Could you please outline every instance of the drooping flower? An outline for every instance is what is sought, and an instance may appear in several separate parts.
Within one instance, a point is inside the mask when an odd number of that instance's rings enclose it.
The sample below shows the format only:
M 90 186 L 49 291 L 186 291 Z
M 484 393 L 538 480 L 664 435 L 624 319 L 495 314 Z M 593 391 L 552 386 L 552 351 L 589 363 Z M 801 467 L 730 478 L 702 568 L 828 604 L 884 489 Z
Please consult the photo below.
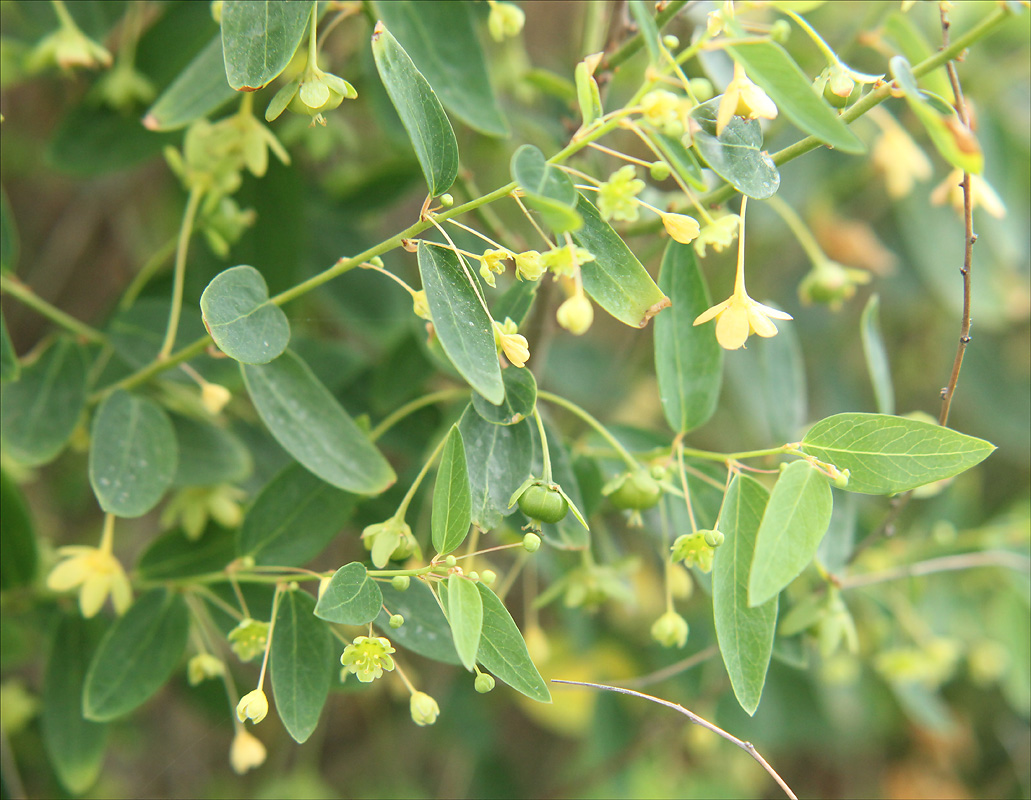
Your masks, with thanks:
M 241 661 L 246 662 L 263 653 L 267 644 L 270 627 L 270 623 L 249 618 L 245 618 L 227 636 L 231 648 Z
M 421 727 L 434 724 L 439 714 L 440 710 L 436 701 L 429 695 L 420 691 L 416 691 L 411 695 L 410 704 L 410 709 L 413 721 Z
M 525 12 L 518 6 L 513 3 L 490 0 L 490 10 L 488 18 L 488 29 L 492 39 L 496 42 L 501 42 L 508 38 L 513 38 L 522 31 L 525 20 Z
M 594 255 L 585 248 L 569 244 L 565 244 L 554 248 L 540 255 L 544 266 L 557 276 L 567 276 L 572 277 L 583 263 L 595 260 Z
M 711 531 L 699 531 L 691 534 L 684 534 L 676 538 L 671 548 L 672 554 L 671 558 L 674 562 L 683 561 L 686 566 L 696 566 L 702 571 L 707 573 L 711 571 L 715 549 L 705 538 L 705 534 Z
M 683 244 L 687 244 L 697 239 L 700 233 L 699 223 L 692 217 L 683 214 L 663 213 L 661 219 L 666 232 L 676 241 Z
M 189 661 L 187 667 L 188 682 L 190 686 L 195 686 L 209 679 L 221 677 L 225 672 L 225 664 L 219 659 L 210 653 L 204 652 L 193 656 Z
M 718 107 L 716 133 L 720 135 L 733 116 L 740 116 L 750 119 L 759 118 L 772 119 L 776 117 L 778 112 L 777 107 L 765 92 L 748 78 L 740 64 L 735 62 L 733 78 L 727 87 Z
M 645 183 L 636 177 L 636 169 L 632 164 L 628 164 L 615 171 L 606 182 L 602 183 L 598 188 L 598 209 L 602 217 L 606 220 L 620 220 L 630 222 L 637 221 L 639 214 L 639 209 L 636 197 L 645 187 Z
M 675 647 L 680 648 L 684 647 L 688 638 L 689 626 L 686 620 L 673 610 L 669 610 L 657 619 L 653 624 L 650 631 L 652 638 L 664 647 L 669 648 Z
M 47 579 L 48 588 L 56 592 L 63 592 L 79 587 L 79 604 L 83 618 L 91 618 L 97 614 L 110 594 L 117 614 L 124 614 L 132 604 L 132 590 L 130 582 L 120 562 L 112 553 L 110 543 L 106 535 L 100 547 L 73 545 L 59 548 L 57 554 L 66 559 L 53 568 Z
M 530 355 L 526 338 L 516 332 L 517 327 L 511 319 L 507 318 L 502 325 L 494 321 L 494 332 L 496 344 L 500 347 L 509 362 L 519 368 L 523 368 Z
M 352 644 L 346 647 L 341 657 L 341 664 L 350 672 L 356 675 L 357 679 L 363 683 L 369 683 L 382 676 L 384 671 L 393 671 L 395 667 L 391 654 L 395 652 L 389 640 L 383 637 L 375 637 L 359 636 L 354 639 Z
M 486 249 L 480 259 L 481 263 L 480 274 L 484 279 L 492 288 L 496 287 L 494 275 L 504 273 L 505 269 L 505 261 L 515 257 L 512 253 L 503 249 Z
M 577 292 L 561 304 L 557 310 L 556 317 L 559 325 L 573 334 L 579 336 L 587 332 L 593 323 L 594 314 L 592 304 L 582 292 Z
M 370 525 L 365 528 L 361 536 L 365 548 L 371 552 L 371 560 L 377 568 L 383 569 L 390 560 L 403 561 L 419 549 L 410 527 L 403 519 L 395 516 L 383 522 Z
M 259 739 L 242 727 L 238 727 L 231 745 L 230 754 L 230 763 L 234 772 L 242 775 L 251 769 L 262 765 L 266 759 L 267 752 L 265 747 Z
M 249 692 L 241 698 L 236 709 L 236 714 L 239 721 L 243 722 L 248 719 L 254 724 L 258 724 L 264 719 L 268 712 L 269 706 L 267 697 L 261 689 L 256 689 Z
M 515 255 L 515 266 L 516 276 L 518 280 L 537 281 L 547 269 L 541 253 L 535 250 L 531 250 Z

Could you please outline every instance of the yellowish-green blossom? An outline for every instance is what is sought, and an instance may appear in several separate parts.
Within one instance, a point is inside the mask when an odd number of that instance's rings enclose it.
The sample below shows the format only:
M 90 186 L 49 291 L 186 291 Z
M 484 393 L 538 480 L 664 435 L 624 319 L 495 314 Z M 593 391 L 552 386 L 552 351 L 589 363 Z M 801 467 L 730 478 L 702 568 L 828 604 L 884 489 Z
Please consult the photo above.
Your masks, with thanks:
M 681 120 L 681 110 L 683 106 L 684 99 L 669 91 L 659 89 L 647 93 L 642 99 L 640 104 L 642 119 L 655 129 L 669 136 L 678 136 L 683 133 L 683 124 Z
M 683 561 L 686 566 L 695 566 L 704 572 L 711 572 L 715 549 L 709 545 L 705 538 L 706 531 L 697 531 L 699 532 L 679 536 L 672 545 L 672 558 L 674 562 Z
M 514 255 L 516 278 L 522 280 L 535 281 L 539 279 L 547 269 L 542 254 L 534 249 Z
M 236 714 L 239 721 L 251 720 L 253 724 L 258 724 L 264 719 L 268 712 L 269 706 L 267 697 L 261 689 L 255 689 L 243 696 L 237 705 Z
M 733 244 L 737 237 L 741 218 L 735 214 L 728 214 L 715 220 L 711 223 L 701 228 L 698 235 L 692 243 L 698 256 L 704 258 L 707 246 L 711 246 L 716 253 L 721 252 Z
M 595 260 L 594 255 L 585 248 L 569 244 L 565 244 L 554 248 L 541 254 L 542 261 L 547 269 L 557 276 L 565 276 L 572 277 L 583 263 Z
M 727 87 L 719 104 L 717 115 L 716 134 L 720 135 L 733 116 L 741 116 L 747 119 L 761 118 L 772 119 L 776 117 L 778 112 L 777 107 L 765 92 L 748 78 L 740 64 L 735 62 L 733 78 Z
M 188 682 L 190 686 L 195 686 L 206 680 L 220 677 L 225 674 L 225 664 L 218 658 L 210 653 L 204 652 L 194 656 L 188 661 L 187 668 Z
M 888 195 L 895 199 L 905 197 L 911 192 L 915 182 L 927 180 L 932 174 L 931 164 L 924 152 L 909 135 L 888 113 L 884 112 L 873 116 L 883 130 L 873 145 L 870 158 L 875 168 L 883 174 Z
M 487 249 L 480 258 L 481 263 L 480 274 L 493 289 L 496 285 L 494 274 L 503 274 L 505 270 L 505 261 L 515 257 L 512 253 L 503 249 Z
M 530 355 L 527 340 L 524 336 L 516 333 L 517 327 L 511 319 L 507 318 L 503 324 L 494 322 L 494 334 L 496 343 L 510 363 L 519 368 L 523 368 Z
M 259 621 L 251 618 L 245 618 L 228 635 L 228 640 L 233 651 L 241 661 L 247 662 L 259 655 L 263 654 L 267 643 L 270 626 L 268 622 Z
M 673 610 L 669 610 L 657 619 L 653 624 L 650 631 L 652 638 L 664 647 L 669 648 L 676 647 L 681 649 L 685 646 L 689 632 L 689 625 L 684 618 Z
M 686 215 L 673 213 L 661 213 L 661 219 L 666 232 L 676 241 L 683 244 L 687 244 L 697 239 L 700 233 L 699 223 L 692 217 Z
M 395 667 L 394 662 L 391 656 L 395 651 L 389 640 L 383 637 L 375 637 L 359 636 L 354 639 L 352 644 L 346 647 L 341 657 L 341 664 L 350 672 L 354 674 L 361 683 L 369 683 L 382 676 L 384 671 L 393 671 Z
M 241 775 L 252 769 L 260 766 L 266 761 L 267 750 L 260 740 L 242 727 L 238 727 L 232 742 L 230 752 L 230 763 L 234 772 Z
M 593 323 L 594 314 L 592 304 L 582 292 L 577 292 L 561 304 L 557 310 L 556 315 L 559 325 L 575 335 L 580 336 L 587 332 Z
M 410 709 L 412 718 L 415 723 L 420 726 L 425 726 L 434 724 L 440 712 L 437 702 L 429 695 L 420 691 L 416 691 L 411 695 L 410 704 Z
M 496 42 L 501 42 L 508 38 L 512 38 L 519 35 L 523 28 L 525 20 L 525 13 L 521 8 L 513 3 L 489 0 L 490 10 L 488 17 L 488 29 L 492 39 Z
M 971 174 L 969 177 L 973 208 L 982 208 L 993 217 L 1001 219 L 1006 213 L 1005 205 L 999 196 L 991 186 L 981 175 Z M 958 214 L 963 215 L 964 211 L 964 201 L 962 187 L 963 171 L 957 168 L 952 171 L 943 182 L 935 188 L 931 195 L 931 202 L 937 205 L 942 205 L 948 202 Z
M 392 517 L 386 521 L 366 526 L 361 536 L 365 548 L 371 552 L 371 560 L 377 568 L 383 569 L 390 560 L 403 561 L 419 550 L 418 544 L 413 535 L 410 526 L 402 519 Z
M 209 413 L 214 416 L 219 414 L 233 397 L 230 390 L 219 384 L 204 381 L 201 387 L 201 402 L 205 409 Z
M 56 552 L 64 560 L 53 568 L 47 579 L 47 587 L 54 592 L 63 592 L 79 588 L 79 604 L 83 618 L 91 618 L 98 613 L 109 595 L 117 614 L 124 614 L 132 604 L 132 590 L 130 582 L 120 562 L 112 553 L 110 543 L 104 543 L 99 547 L 76 545 L 61 547 Z
M 605 220 L 637 221 L 639 214 L 639 209 L 636 197 L 645 187 L 645 183 L 636 177 L 636 167 L 628 163 L 610 175 L 609 179 L 598 187 L 598 210 Z

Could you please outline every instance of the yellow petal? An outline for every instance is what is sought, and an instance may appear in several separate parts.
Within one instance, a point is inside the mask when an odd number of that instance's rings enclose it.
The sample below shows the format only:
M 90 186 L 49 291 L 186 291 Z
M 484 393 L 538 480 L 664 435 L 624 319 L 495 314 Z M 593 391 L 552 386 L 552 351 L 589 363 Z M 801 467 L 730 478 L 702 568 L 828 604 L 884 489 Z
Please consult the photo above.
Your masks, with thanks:
M 90 618 L 96 615 L 103 605 L 110 591 L 111 585 L 111 575 L 104 573 L 95 573 L 86 579 L 80 591 L 79 600 L 80 609 L 84 618 Z
M 716 135 L 719 136 L 734 115 L 739 101 L 739 91 L 736 86 L 732 83 L 725 92 L 719 104 L 716 123 Z
M 716 329 L 716 337 L 719 344 L 724 348 L 730 350 L 738 349 L 743 346 L 750 332 L 748 309 L 738 302 L 728 307 L 718 319 Z
M 751 303 L 753 307 L 765 316 L 783 320 L 792 320 L 793 318 L 790 314 L 752 300 Z
M 776 335 L 778 331 L 774 323 L 756 308 L 758 304 L 754 304 L 749 306 L 747 313 L 749 324 L 752 331 L 763 338 L 769 338 Z
M 700 230 L 699 223 L 692 217 L 680 214 L 664 213 L 661 218 L 666 232 L 676 241 L 683 244 L 689 243 L 698 237 Z
M 732 298 L 729 299 L 709 308 L 701 314 L 694 320 L 693 325 L 696 326 L 704 323 L 714 318 L 724 311 L 729 305 Z
M 111 583 L 111 592 L 112 600 L 116 613 L 120 616 L 124 614 L 131 606 L 133 601 L 132 589 L 131 584 L 124 572 L 119 569 L 119 573 L 114 576 Z
M 90 574 L 87 559 L 82 556 L 78 556 L 67 560 L 59 564 L 52 570 L 47 579 L 47 587 L 53 591 L 58 592 L 68 591 L 82 584 Z
M 242 774 L 253 768 L 257 767 L 264 763 L 267 753 L 266 749 L 260 740 L 242 728 L 237 731 L 232 743 L 230 753 L 230 762 L 233 769 L 237 774 Z
M 743 99 L 749 108 L 749 116 L 753 118 L 761 117 L 767 119 L 773 119 L 778 115 L 778 110 L 775 104 L 761 88 L 751 83 L 742 93 Z

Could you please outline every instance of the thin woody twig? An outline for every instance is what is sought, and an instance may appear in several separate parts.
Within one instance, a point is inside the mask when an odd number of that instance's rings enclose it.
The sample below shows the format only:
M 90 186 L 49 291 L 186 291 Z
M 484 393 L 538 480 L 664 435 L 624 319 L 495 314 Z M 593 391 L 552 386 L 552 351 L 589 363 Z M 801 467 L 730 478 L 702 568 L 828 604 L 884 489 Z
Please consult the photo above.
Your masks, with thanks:
M 949 571 L 956 571 L 979 567 L 999 567 L 1031 573 L 1031 559 L 1020 554 L 1002 550 L 994 550 L 959 554 L 935 558 L 870 573 L 847 576 L 838 580 L 837 584 L 840 589 L 851 589 L 899 579 Z
M 678 704 L 643 693 L 621 687 L 587 682 L 552 679 L 553 683 L 581 686 L 639 697 L 673 709 L 689 718 L 693 723 L 705 728 L 734 744 L 748 753 L 752 758 L 758 762 L 792 800 L 797 800 L 797 796 L 773 768 L 758 752 L 752 743 L 739 739 L 721 728 L 705 720 L 693 712 Z

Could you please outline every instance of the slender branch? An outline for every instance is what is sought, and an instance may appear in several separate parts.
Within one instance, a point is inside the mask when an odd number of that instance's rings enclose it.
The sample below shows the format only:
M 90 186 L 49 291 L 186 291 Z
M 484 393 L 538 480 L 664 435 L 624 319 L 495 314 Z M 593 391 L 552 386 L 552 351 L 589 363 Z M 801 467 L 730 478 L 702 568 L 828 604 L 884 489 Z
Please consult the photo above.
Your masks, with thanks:
M 844 577 L 836 581 L 840 589 L 850 589 L 910 577 L 914 577 L 942 572 L 957 571 L 980 567 L 1000 567 L 1020 572 L 1031 573 L 1031 558 L 1006 550 L 992 550 L 946 556 L 874 572 Z
M 190 192 L 182 221 L 177 244 L 174 271 L 172 300 L 165 337 L 157 357 L 158 362 L 168 358 L 175 343 L 182 306 L 187 251 L 192 234 L 197 211 L 204 191 L 196 185 Z
M 687 717 L 694 723 L 709 730 L 746 751 L 752 758 L 758 762 L 792 800 L 797 800 L 797 796 L 773 768 L 758 752 L 752 743 L 740 739 L 702 718 L 679 704 L 629 689 L 609 685 L 585 682 L 553 679 L 552 683 L 581 686 L 624 694 L 648 700 L 675 710 Z
M 370 441 L 375 441 L 379 438 L 398 422 L 407 416 L 424 407 L 468 395 L 468 389 L 448 389 L 428 394 L 413 400 L 403 405 L 387 416 L 377 425 L 373 428 L 369 435 Z
M 602 65 L 603 70 L 613 70 L 627 60 L 643 47 L 645 43 L 643 33 L 638 32 L 611 55 Z M 660 31 L 680 10 L 686 4 L 687 0 L 671 0 L 662 11 L 655 15 L 655 25 Z
M 67 314 L 41 298 L 28 286 L 13 276 L 0 275 L 0 289 L 4 294 L 8 294 L 52 321 L 58 325 L 90 342 L 98 344 L 107 344 L 107 337 L 103 333 Z
M 537 397 L 560 406 L 573 413 L 597 431 L 616 451 L 632 471 L 640 469 L 640 465 L 637 461 L 615 437 L 595 418 L 585 410 L 571 401 L 546 391 L 538 391 Z

